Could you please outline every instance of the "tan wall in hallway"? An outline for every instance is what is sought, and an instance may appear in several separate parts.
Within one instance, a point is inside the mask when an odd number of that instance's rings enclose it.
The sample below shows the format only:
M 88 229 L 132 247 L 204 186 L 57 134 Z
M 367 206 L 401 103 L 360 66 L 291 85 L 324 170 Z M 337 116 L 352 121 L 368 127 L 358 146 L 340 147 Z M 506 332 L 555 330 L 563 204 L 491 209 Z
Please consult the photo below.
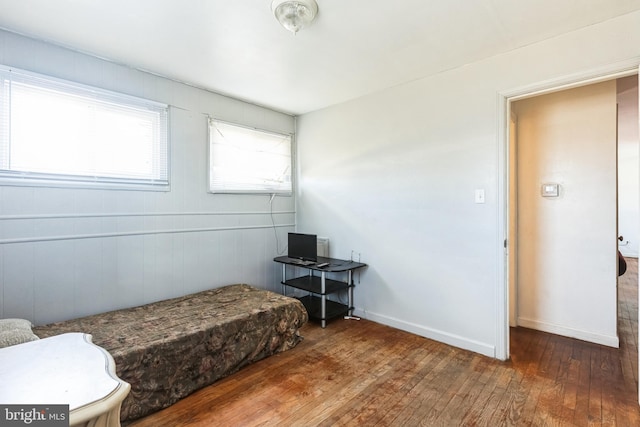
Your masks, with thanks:
M 513 106 L 518 118 L 517 139 L 517 195 L 518 224 L 517 301 L 518 324 L 524 326 L 617 347 L 616 316 L 616 84 L 615 80 L 518 101 Z M 559 197 L 541 197 L 542 183 L 558 183 L 560 190 Z

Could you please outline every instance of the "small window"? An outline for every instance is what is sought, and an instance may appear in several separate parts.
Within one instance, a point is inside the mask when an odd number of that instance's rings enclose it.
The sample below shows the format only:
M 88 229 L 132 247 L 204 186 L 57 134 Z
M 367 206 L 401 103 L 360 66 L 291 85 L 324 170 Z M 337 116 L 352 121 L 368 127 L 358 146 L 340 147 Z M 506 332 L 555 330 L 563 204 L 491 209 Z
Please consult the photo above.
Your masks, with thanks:
M 215 120 L 210 120 L 209 133 L 210 139 L 209 188 L 212 193 L 256 193 L 291 194 L 292 190 L 291 173 L 292 169 L 291 160 L 291 135 L 287 135 L 263 131 L 240 126 Z
M 168 190 L 168 176 L 167 105 L 18 70 L 0 68 L 0 184 L 54 186 L 89 186 L 101 188 L 149 189 Z

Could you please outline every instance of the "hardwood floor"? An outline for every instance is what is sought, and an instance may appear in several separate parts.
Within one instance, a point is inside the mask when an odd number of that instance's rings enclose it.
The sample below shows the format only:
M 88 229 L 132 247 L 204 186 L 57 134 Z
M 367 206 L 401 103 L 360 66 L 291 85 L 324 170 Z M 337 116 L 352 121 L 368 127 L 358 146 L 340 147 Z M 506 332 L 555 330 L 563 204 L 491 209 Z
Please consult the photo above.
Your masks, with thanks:
M 251 365 L 233 375 L 197 392 L 168 408 L 131 424 L 136 427 L 189 426 L 501 426 L 640 426 L 640 407 L 638 403 L 638 271 L 636 259 L 630 259 L 628 272 L 619 279 L 619 322 L 620 348 L 616 349 L 522 328 L 511 329 L 511 360 L 502 362 L 368 321 L 334 320 L 324 330 L 312 322 L 301 329 L 305 340 L 294 349 Z

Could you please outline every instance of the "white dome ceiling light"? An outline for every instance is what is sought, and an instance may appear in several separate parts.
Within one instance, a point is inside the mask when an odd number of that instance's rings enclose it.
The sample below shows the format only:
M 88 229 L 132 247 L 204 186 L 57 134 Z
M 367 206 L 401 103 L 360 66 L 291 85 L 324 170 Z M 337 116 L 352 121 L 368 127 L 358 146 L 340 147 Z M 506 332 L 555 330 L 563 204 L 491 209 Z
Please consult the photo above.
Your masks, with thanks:
M 271 7 L 276 18 L 281 24 L 285 28 L 295 34 L 300 30 L 308 26 L 314 19 L 318 11 L 318 6 L 315 0 L 273 0 Z

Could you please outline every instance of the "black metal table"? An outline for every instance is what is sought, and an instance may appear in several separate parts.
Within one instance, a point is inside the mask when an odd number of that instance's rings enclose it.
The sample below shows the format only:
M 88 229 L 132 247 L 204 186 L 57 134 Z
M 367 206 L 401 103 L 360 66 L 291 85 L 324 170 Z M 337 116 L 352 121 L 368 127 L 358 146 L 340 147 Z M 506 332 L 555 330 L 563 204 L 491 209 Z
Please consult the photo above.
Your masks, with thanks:
M 309 295 L 299 298 L 307 310 L 310 319 L 320 320 L 322 328 L 326 327 L 326 320 L 344 315 L 352 317 L 353 313 L 353 290 L 354 286 L 353 271 L 367 266 L 363 263 L 319 256 L 316 262 L 306 262 L 285 256 L 275 257 L 274 261 L 282 264 L 282 280 L 283 292 L 286 296 L 286 286 L 309 292 Z M 348 295 L 348 305 L 327 299 L 328 295 L 337 293 L 345 290 Z M 287 277 L 287 265 L 308 270 L 308 274 L 303 275 L 289 279 Z M 346 281 L 327 277 L 328 273 L 335 273 L 331 276 L 346 275 Z M 327 266 L 318 267 L 323 264 Z

